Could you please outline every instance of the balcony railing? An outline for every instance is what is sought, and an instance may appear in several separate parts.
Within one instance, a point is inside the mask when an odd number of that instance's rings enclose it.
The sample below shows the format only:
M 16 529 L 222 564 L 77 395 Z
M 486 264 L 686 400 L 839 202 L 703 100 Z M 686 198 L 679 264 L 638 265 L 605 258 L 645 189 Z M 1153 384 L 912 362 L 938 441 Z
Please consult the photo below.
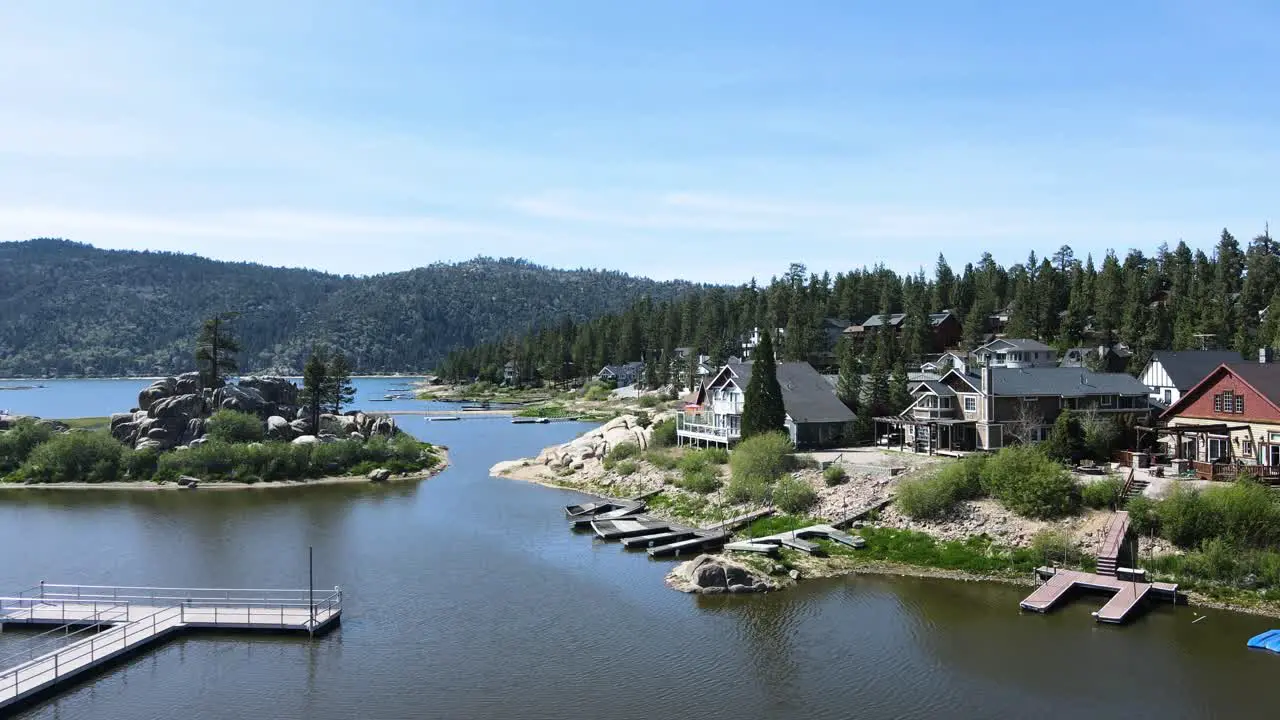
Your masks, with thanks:
M 917 406 L 913 408 L 913 414 L 916 419 L 931 419 L 950 418 L 954 416 L 955 408 L 945 408 L 921 406 Z
M 677 415 L 677 434 L 688 437 L 711 438 L 726 440 L 734 440 L 740 438 L 740 416 L 734 415 L 717 415 L 704 413 L 693 415 Z

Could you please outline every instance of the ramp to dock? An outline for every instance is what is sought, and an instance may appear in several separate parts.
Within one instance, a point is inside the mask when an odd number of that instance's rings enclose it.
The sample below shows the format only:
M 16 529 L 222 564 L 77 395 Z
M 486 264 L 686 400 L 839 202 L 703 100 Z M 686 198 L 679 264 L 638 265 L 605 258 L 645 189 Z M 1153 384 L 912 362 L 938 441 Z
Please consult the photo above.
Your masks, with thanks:
M 85 677 L 98 668 L 190 628 L 202 628 L 317 633 L 329 630 L 339 622 L 341 611 L 341 590 L 251 590 L 60 585 L 45 583 L 14 596 L 0 598 L 0 624 L 51 626 L 55 629 L 29 639 L 25 647 L 6 658 L 0 658 L 0 714 Z

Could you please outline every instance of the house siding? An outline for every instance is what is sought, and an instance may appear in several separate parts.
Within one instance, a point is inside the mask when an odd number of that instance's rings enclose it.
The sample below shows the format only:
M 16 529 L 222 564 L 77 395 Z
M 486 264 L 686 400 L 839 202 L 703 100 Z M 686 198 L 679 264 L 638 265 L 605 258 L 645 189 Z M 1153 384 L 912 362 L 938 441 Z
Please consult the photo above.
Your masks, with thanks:
M 1251 459 L 1265 465 L 1273 465 L 1271 445 L 1280 446 L 1280 411 L 1247 384 L 1229 371 L 1221 371 L 1218 378 L 1197 389 L 1194 396 L 1188 397 L 1184 406 L 1174 415 L 1162 418 L 1172 427 L 1188 427 L 1225 424 L 1248 427 L 1229 432 L 1231 457 Z M 1245 399 L 1244 413 L 1214 412 L 1214 396 L 1228 391 Z M 1207 460 L 1206 447 L 1198 440 L 1194 450 L 1197 460 Z M 1274 433 L 1277 442 L 1271 442 Z

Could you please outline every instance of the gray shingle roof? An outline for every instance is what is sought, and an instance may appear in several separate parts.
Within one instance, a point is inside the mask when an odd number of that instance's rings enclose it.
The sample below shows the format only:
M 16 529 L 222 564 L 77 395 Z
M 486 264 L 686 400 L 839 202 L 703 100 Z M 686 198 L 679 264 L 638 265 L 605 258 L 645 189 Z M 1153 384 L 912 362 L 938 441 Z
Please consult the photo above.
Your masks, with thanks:
M 1147 395 L 1150 391 L 1144 384 L 1126 373 L 1098 373 L 1079 368 L 1042 367 L 1038 368 L 992 368 L 992 391 L 999 396 L 1049 396 L 1078 397 L 1107 394 L 1116 395 Z
M 1240 353 L 1234 351 L 1214 350 L 1200 351 L 1157 351 L 1152 356 L 1150 362 L 1158 361 L 1178 389 L 1185 392 L 1201 381 L 1220 365 L 1226 363 L 1239 363 L 1242 359 Z
M 817 422 L 849 422 L 855 419 L 854 414 L 838 399 L 831 384 L 810 365 L 806 362 L 786 362 L 777 364 L 777 379 L 782 390 L 784 407 L 788 416 L 796 423 Z M 738 379 L 736 383 L 745 391 L 750 382 L 752 363 L 730 363 L 728 367 Z
M 954 396 L 956 393 L 951 387 L 934 380 L 926 380 L 915 384 L 916 388 L 923 386 L 935 394 L 941 396 Z
M 987 349 L 991 346 L 1001 343 L 1006 343 L 1014 349 L 1019 350 L 1039 351 L 1052 350 L 1050 346 L 1033 339 L 1021 338 L 1000 338 L 984 345 L 981 349 Z

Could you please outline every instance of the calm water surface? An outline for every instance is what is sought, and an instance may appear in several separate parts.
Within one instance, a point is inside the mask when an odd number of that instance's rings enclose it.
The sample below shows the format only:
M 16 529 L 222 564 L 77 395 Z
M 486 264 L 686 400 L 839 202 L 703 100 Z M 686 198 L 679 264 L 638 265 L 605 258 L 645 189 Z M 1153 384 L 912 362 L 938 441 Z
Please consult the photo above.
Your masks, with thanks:
M 1243 641 L 1273 621 L 1213 611 L 1199 624 L 1189 608 L 1155 610 L 1126 627 L 1099 627 L 1088 616 L 1101 602 L 1079 602 L 1052 616 L 1019 615 L 1020 589 L 985 584 L 872 577 L 833 579 L 766 596 L 700 599 L 664 589 L 661 579 L 672 565 L 567 531 L 561 508 L 580 495 L 486 476 L 495 460 L 525 456 L 586 429 L 574 424 L 513 426 L 500 417 L 431 424 L 414 417 L 401 424 L 422 437 L 451 447 L 454 465 L 438 478 L 416 485 L 326 487 L 217 493 L 36 491 L 0 493 L 0 589 L 18 589 L 39 582 L 225 586 L 306 586 L 306 546 L 315 545 L 317 585 L 343 585 L 347 599 L 342 628 L 318 640 L 235 635 L 178 638 L 20 716 L 66 720 L 113 718 L 580 718 L 748 718 L 1273 718 L 1280 695 L 1280 657 L 1246 651 Z M 0 655 L 22 640 L 19 632 L 0 634 Z

